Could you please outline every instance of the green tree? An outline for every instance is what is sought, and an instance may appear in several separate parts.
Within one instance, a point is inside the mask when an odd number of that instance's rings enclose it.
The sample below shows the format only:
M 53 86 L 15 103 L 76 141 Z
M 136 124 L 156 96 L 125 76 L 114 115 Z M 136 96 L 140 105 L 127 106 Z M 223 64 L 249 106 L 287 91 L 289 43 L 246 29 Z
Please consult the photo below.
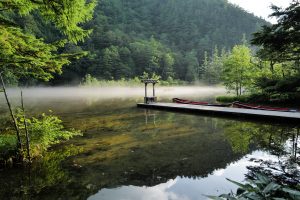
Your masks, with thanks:
M 193 51 L 187 53 L 184 58 L 185 59 L 186 67 L 186 71 L 185 80 L 191 82 L 195 81 L 197 78 L 197 69 L 199 68 L 199 64 L 198 60 L 196 56 L 196 51 L 193 50 Z
M 207 83 L 211 84 L 215 84 L 220 83 L 221 79 L 221 74 L 223 66 L 224 60 L 226 58 L 226 54 L 224 50 L 222 50 L 221 55 L 219 55 L 219 51 L 217 47 L 215 47 L 213 52 L 213 56 L 212 56 L 209 61 L 206 54 L 205 57 L 204 63 L 205 71 L 203 77 L 203 78 Z
M 0 71 L 9 71 L 19 77 L 28 75 L 47 80 L 53 77 L 52 73 L 61 73 L 62 66 L 69 63 L 69 58 L 75 56 L 75 58 L 83 54 L 58 54 L 58 48 L 63 46 L 66 42 L 68 40 L 75 43 L 84 39 L 92 30 L 86 30 L 78 25 L 91 19 L 95 5 L 95 1 L 75 0 L 49 1 L 17 0 L 0 1 L 0 16 Z M 34 12 L 37 13 L 47 21 L 51 22 L 64 35 L 66 40 L 61 40 L 54 44 L 46 43 L 42 38 L 36 38 L 33 34 L 25 32 L 25 29 L 19 26 L 15 21 L 7 16 L 16 15 L 25 16 Z
M 232 50 L 231 54 L 225 59 L 222 72 L 222 78 L 224 82 L 224 84 L 228 90 L 233 90 L 235 91 L 237 96 L 241 95 L 242 93 L 242 89 L 246 89 L 246 88 L 251 86 L 253 80 L 255 75 L 255 68 L 253 64 L 251 62 L 251 51 L 247 46 L 243 45 L 236 45 Z
M 252 44 L 261 46 L 262 48 L 258 54 L 262 59 L 266 59 L 271 61 L 271 67 L 274 62 L 294 61 L 298 68 L 300 67 L 299 64 L 300 56 L 299 58 L 300 48 L 300 33 L 299 35 L 300 27 L 299 21 L 300 15 L 300 3 L 298 0 L 294 0 L 287 9 L 282 9 L 278 7 L 274 6 L 272 8 L 274 12 L 270 15 L 277 18 L 278 22 L 270 26 L 263 26 L 262 30 L 258 32 L 254 33 L 254 37 L 252 40 Z
M 115 69 L 109 69 L 109 78 L 119 79 L 118 77 L 132 78 L 140 75 L 145 71 L 161 75 L 164 79 L 171 75 L 174 78 L 183 80 L 187 77 L 194 80 L 191 76 L 194 71 L 193 67 L 184 58 L 187 53 L 194 50 L 198 61 L 203 61 L 205 51 L 209 52 L 216 46 L 230 48 L 239 41 L 241 33 L 246 33 L 246 38 L 250 38 L 250 34 L 257 30 L 265 21 L 258 18 L 225 1 L 215 0 L 165 0 L 163 4 L 161 0 L 126 1 L 122 0 L 102 0 L 95 9 L 95 16 L 91 19 L 92 9 L 96 0 L 63 0 L 58 2 L 35 0 L 7 0 L 0 3 L 2 20 L 11 21 L 11 27 L 19 28 L 22 33 L 34 35 L 34 39 L 44 39 L 40 42 L 54 46 L 48 51 L 36 45 L 35 51 L 30 51 L 33 60 L 37 58 L 33 57 L 42 51 L 50 65 L 44 64 L 39 68 L 31 62 L 25 78 L 20 79 L 25 85 L 33 79 L 27 77 L 42 69 L 45 73 L 41 78 L 48 80 L 52 78 L 52 74 L 56 74 L 51 84 L 78 83 L 88 73 L 98 78 L 103 77 L 101 64 L 105 49 L 115 46 L 118 50 L 120 57 L 120 63 L 117 74 L 112 73 Z M 70 53 L 64 47 L 56 45 L 57 41 L 61 42 L 64 38 L 74 42 L 81 41 L 76 44 L 81 47 L 82 51 L 86 51 L 90 54 L 78 60 L 71 59 L 72 63 L 62 69 L 61 67 L 69 63 Z M 26 72 L 20 63 L 19 70 L 11 65 L 1 66 L 12 73 L 24 76 L 21 72 Z M 201 65 L 195 71 L 196 80 L 204 77 Z M 172 66 L 168 64 L 167 54 L 172 55 L 174 62 Z M 16 7 L 22 7 L 22 15 L 18 14 Z M 83 37 L 90 33 L 91 27 L 94 31 L 82 42 Z M 4 52 L 9 46 L 4 47 L 1 43 L 0 51 Z M 30 45 L 38 44 L 32 40 Z M 49 75 L 49 69 L 54 70 Z M 64 74 L 58 75 L 62 70 Z M 188 70 L 190 76 L 186 76 Z M 89 22 L 83 23 L 90 18 Z M 129 52 L 122 49 L 127 48 Z M 17 52 L 18 48 L 12 50 Z M 13 36 L 11 33 L 10 42 Z M 9 55 L 16 55 L 14 52 Z M 29 44 L 27 40 L 24 44 Z M 25 45 L 23 49 L 28 49 Z M 60 61 L 55 64 L 55 60 Z
M 205 78 L 205 74 L 208 67 L 209 62 L 208 61 L 208 55 L 206 50 L 204 53 L 204 57 L 202 65 L 199 65 L 198 74 L 199 80 L 204 80 Z
M 173 70 L 174 59 L 170 49 L 167 48 L 153 37 L 151 37 L 150 40 L 141 40 L 130 44 L 130 50 L 132 53 L 132 58 L 134 62 L 136 68 L 135 73 L 139 75 L 143 73 L 144 72 L 146 72 L 150 74 L 154 73 L 163 75 L 165 80 L 169 77 L 167 76 L 172 76 Z
M 278 100 L 287 100 L 299 97 L 299 86 L 300 80 L 299 76 L 300 70 L 300 33 L 299 35 L 300 27 L 299 21 L 300 15 L 300 1 L 294 0 L 288 7 L 284 9 L 274 6 L 272 16 L 277 18 L 277 23 L 269 26 L 265 26 L 258 32 L 254 33 L 254 37 L 251 42 L 255 45 L 258 45 L 260 48 L 256 55 L 261 59 L 259 66 L 263 72 L 257 79 L 255 84 L 263 93 L 267 95 L 269 99 Z
M 160 71 L 161 71 L 160 73 L 163 80 L 167 80 L 170 77 L 174 77 L 173 66 L 175 62 L 175 61 L 171 53 L 167 53 L 163 55 L 161 59 Z
M 111 46 L 108 48 L 104 49 L 103 54 L 101 65 L 101 69 L 99 75 L 98 73 L 98 77 L 105 79 L 111 80 L 112 79 L 120 79 L 121 77 L 120 71 L 121 65 L 120 57 L 118 49 L 119 48 L 115 46 Z

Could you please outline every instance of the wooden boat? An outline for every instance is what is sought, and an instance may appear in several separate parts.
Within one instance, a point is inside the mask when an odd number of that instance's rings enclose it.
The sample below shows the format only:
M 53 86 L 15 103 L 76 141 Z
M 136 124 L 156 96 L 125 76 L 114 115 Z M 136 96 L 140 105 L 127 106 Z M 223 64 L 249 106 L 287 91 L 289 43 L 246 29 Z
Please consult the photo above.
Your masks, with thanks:
M 257 105 L 253 104 L 243 103 L 237 101 L 232 103 L 226 104 L 211 104 L 207 102 L 194 101 L 177 98 L 174 98 L 172 99 L 174 103 L 186 104 L 197 105 L 210 106 L 227 107 L 231 106 L 237 108 L 251 109 L 260 110 L 274 111 L 289 112 L 298 112 L 298 110 L 289 108 L 276 107 Z
M 273 111 L 290 112 L 297 112 L 297 110 L 295 109 L 278 107 L 274 107 L 258 105 L 245 103 L 235 102 L 232 103 L 233 107 L 240 108 L 250 109 L 263 110 Z
M 174 98 L 171 100 L 175 103 L 186 104 L 197 105 L 212 106 L 224 107 L 228 107 L 231 106 L 231 102 L 230 104 L 211 104 L 207 102 L 195 101 L 187 100 L 178 98 Z
M 210 103 L 206 102 L 202 102 L 194 101 L 186 100 L 178 98 L 174 98 L 171 100 L 175 103 L 185 104 L 200 105 L 207 105 Z

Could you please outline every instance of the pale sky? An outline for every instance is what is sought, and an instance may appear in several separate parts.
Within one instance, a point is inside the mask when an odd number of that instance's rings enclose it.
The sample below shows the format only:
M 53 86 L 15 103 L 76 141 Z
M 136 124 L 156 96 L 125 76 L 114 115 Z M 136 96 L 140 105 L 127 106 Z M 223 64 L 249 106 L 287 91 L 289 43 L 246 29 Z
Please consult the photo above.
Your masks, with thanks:
M 268 21 L 272 23 L 276 23 L 276 19 L 272 18 L 268 18 L 268 14 L 269 16 L 272 12 L 272 10 L 270 8 L 271 4 L 273 4 L 277 6 L 285 8 L 286 6 L 287 8 L 292 1 L 293 0 L 228 0 L 229 2 L 237 5 L 241 7 L 247 11 L 256 15 L 257 16 L 261 17 Z

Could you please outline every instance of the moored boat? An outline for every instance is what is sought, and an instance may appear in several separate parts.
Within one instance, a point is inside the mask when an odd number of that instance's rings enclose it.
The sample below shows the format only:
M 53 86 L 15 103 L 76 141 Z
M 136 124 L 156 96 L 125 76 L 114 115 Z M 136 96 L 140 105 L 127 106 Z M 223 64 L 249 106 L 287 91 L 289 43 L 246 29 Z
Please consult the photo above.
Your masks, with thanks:
M 174 103 L 186 104 L 199 105 L 207 105 L 210 103 L 206 102 L 195 101 L 187 100 L 178 98 L 174 98 L 172 99 Z
M 213 104 L 206 102 L 198 101 L 194 101 L 177 98 L 174 98 L 172 99 L 174 103 L 185 104 L 198 105 L 209 106 L 228 107 L 233 106 L 231 107 L 247 109 L 264 110 L 271 111 L 290 112 L 298 112 L 298 110 L 284 107 L 275 107 L 260 105 L 251 104 L 247 103 L 242 103 L 237 101 L 232 103 L 226 104 Z
M 298 110 L 284 107 L 275 107 L 259 105 L 244 103 L 238 102 L 234 102 L 232 103 L 233 107 L 240 108 L 250 109 L 263 110 L 273 111 L 290 112 L 298 112 L 296 111 Z
M 210 106 L 226 107 L 227 107 L 231 106 L 231 102 L 230 104 L 212 104 L 207 102 L 195 101 L 187 100 L 178 98 L 174 98 L 172 99 L 174 103 L 185 104 L 197 105 Z

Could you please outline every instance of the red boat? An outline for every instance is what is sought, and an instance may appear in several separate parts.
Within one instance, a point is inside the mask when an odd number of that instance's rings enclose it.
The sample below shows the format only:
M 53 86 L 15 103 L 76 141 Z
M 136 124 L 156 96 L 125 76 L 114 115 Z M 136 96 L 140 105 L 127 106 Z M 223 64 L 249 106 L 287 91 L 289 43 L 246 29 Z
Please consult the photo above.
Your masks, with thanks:
M 233 107 L 249 109 L 264 110 L 273 111 L 290 112 L 295 112 L 298 110 L 289 108 L 274 107 L 258 105 L 253 104 L 249 104 L 237 102 L 234 102 L 232 103 Z
M 212 106 L 227 107 L 232 106 L 238 108 L 250 109 L 261 110 L 273 111 L 290 112 L 298 112 L 298 110 L 289 108 L 274 107 L 258 105 L 253 104 L 241 103 L 237 101 L 232 103 L 226 104 L 211 104 L 207 102 L 203 102 L 187 100 L 178 98 L 174 98 L 172 99 L 174 103 L 186 104 L 197 105 Z
M 193 101 L 176 98 L 174 98 L 172 99 L 174 103 L 186 104 L 199 105 L 207 105 L 210 103 L 206 102 L 203 102 Z
M 194 101 L 186 100 L 178 98 L 174 98 L 172 99 L 174 103 L 186 104 L 197 105 L 212 106 L 224 107 L 228 107 L 232 105 L 230 104 L 211 104 L 207 102 Z

